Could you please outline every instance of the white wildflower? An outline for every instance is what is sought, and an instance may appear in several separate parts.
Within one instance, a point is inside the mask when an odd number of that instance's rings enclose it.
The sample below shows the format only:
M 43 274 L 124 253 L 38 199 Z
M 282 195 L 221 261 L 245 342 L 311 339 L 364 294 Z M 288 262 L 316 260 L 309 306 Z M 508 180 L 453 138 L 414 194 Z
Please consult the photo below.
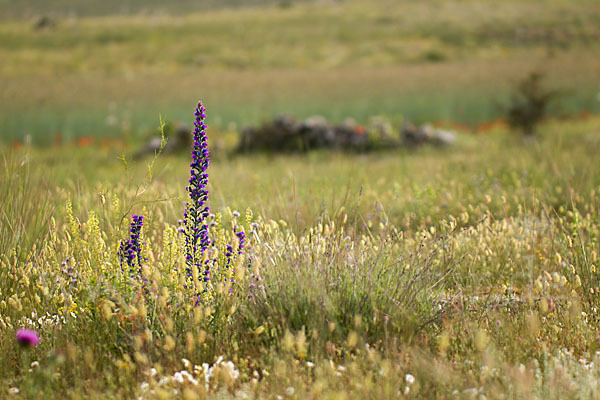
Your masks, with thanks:
M 186 378 L 187 378 L 188 381 L 194 385 L 198 385 L 198 381 L 187 371 L 183 370 L 185 371 L 181 371 L 181 375 Z
M 170 380 L 166 377 L 163 377 L 159 380 L 158 385 L 161 386 L 162 386 L 168 383 L 169 381 Z
M 234 363 L 230 361 L 226 361 L 228 362 L 223 363 L 223 367 L 224 366 L 226 370 L 228 370 L 230 377 L 234 380 L 238 379 L 239 375 L 239 372 L 235 367 Z
M 184 381 L 183 376 L 181 372 L 176 372 L 173 377 L 173 380 L 179 383 L 184 383 Z
M 405 379 L 408 384 L 411 385 L 415 382 L 415 378 L 414 376 L 410 374 L 406 374 Z
M 463 390 L 463 392 L 462 392 L 465 398 L 474 399 L 476 398 L 479 393 L 479 390 L 476 388 L 470 388 Z

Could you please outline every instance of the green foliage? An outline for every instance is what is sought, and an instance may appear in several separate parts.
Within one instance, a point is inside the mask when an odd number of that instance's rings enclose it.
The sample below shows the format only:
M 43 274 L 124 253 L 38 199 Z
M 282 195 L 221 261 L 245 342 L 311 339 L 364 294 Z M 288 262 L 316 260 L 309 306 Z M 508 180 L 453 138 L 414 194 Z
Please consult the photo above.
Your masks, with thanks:
M 519 82 L 507 108 L 507 120 L 511 127 L 518 129 L 526 136 L 531 136 L 535 134 L 535 129 L 543 119 L 547 116 L 551 102 L 557 98 L 558 91 L 545 88 L 544 75 L 538 71 L 534 71 Z

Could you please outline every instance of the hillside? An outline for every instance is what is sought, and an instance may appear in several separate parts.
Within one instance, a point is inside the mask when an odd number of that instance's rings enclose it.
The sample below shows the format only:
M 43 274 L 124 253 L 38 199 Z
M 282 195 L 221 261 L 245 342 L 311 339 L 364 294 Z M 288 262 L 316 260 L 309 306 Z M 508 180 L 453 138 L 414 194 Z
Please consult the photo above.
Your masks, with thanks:
M 217 9 L 261 6 L 279 4 L 283 7 L 307 0 L 175 0 L 171 1 L 155 0 L 108 0 L 104 1 L 84 0 L 55 0 L 51 1 L 39 0 L 0 0 L 0 18 L 4 19 L 11 18 L 33 18 L 46 15 L 54 17 L 76 16 L 81 17 L 117 15 L 172 14 L 180 14 Z

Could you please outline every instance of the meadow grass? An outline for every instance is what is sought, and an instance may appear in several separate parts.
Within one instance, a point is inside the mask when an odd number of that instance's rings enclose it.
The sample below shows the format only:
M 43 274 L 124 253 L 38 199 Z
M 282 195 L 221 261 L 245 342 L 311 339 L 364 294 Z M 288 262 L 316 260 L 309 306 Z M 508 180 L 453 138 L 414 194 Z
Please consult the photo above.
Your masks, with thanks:
M 244 226 L 249 242 L 236 267 L 235 284 L 215 285 L 212 303 L 197 306 L 185 273 L 182 237 L 176 232 L 183 212 L 189 159 L 164 155 L 153 161 L 123 162 L 114 148 L 3 149 L 9 179 L 2 179 L 2 188 L 22 209 L 3 202 L 0 236 L 3 240 L 0 314 L 3 396 L 30 398 L 70 397 L 113 398 L 347 398 L 476 397 L 497 398 L 594 397 L 598 378 L 597 331 L 599 202 L 598 117 L 576 121 L 550 121 L 540 128 L 541 138 L 526 142 L 499 127 L 486 135 L 461 135 L 456 147 L 359 155 L 319 152 L 301 156 L 232 156 L 217 152 L 210 169 L 211 210 L 216 214 L 210 232 L 216 243 L 232 242 L 232 225 Z M 121 272 L 118 252 L 120 240 L 127 238 L 130 215 L 144 215 L 143 250 L 146 260 L 139 280 Z M 41 336 L 40 346 L 22 349 L 13 342 L 16 328 L 34 328 Z M 24 237 L 23 251 L 6 251 Z
M 329 399 L 436 398 L 596 398 L 599 389 L 598 277 L 600 192 L 599 117 L 564 118 L 581 110 L 599 111 L 597 42 L 600 11 L 593 1 L 434 1 L 320 2 L 256 8 L 219 9 L 209 2 L 201 13 L 182 12 L 188 3 L 181 0 L 163 12 L 105 15 L 107 9 L 90 3 L 76 4 L 80 17 L 52 8 L 56 24 L 37 31 L 25 19 L 0 21 L 0 196 L 0 398 L 183 398 Z M 361 124 L 380 114 L 398 126 L 406 119 L 452 127 L 450 120 L 474 125 L 498 116 L 516 80 L 541 67 L 547 74 L 549 87 L 562 89 L 562 104 L 533 140 L 524 140 L 500 124 L 487 125 L 485 134 L 462 127 L 454 147 L 400 149 L 371 153 L 311 152 L 305 155 L 233 154 L 238 128 L 286 112 L 302 118 L 317 113 L 337 122 L 351 116 Z M 131 156 L 144 135 L 157 133 L 159 116 L 191 122 L 190 106 L 201 96 L 209 106 L 210 182 L 209 251 L 213 280 L 205 284 L 201 268 L 189 267 L 184 216 L 190 157 L 167 154 L 134 161 Z M 14 338 L 19 328 L 34 329 L 41 338 L 38 346 L 19 345 Z M 28 18 L 37 1 L 30 0 L 2 13 L 4 17 Z M 226 245 L 239 246 L 241 229 L 247 237 L 242 255 L 230 256 Z M 128 247 L 140 252 L 129 262 L 122 254 Z M 133 215 L 144 217 L 142 231 L 132 225 Z

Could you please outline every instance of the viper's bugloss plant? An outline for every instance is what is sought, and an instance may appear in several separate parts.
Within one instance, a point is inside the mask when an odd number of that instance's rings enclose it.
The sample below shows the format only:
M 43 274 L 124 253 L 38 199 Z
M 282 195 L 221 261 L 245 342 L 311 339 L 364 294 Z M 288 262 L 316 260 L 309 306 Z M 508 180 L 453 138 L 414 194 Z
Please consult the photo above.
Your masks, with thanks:
M 207 171 L 210 162 L 206 131 L 207 126 L 204 121 L 206 116 L 204 107 L 200 101 L 196 107 L 193 137 L 192 162 L 190 166 L 190 177 L 187 189 L 190 200 L 186 205 L 183 220 L 184 226 L 186 261 L 186 270 L 188 277 L 192 279 L 194 267 L 199 271 L 203 269 L 203 282 L 210 282 L 210 272 L 208 260 L 203 262 L 204 256 L 210 243 L 208 222 L 209 208 L 207 204 L 209 192 L 207 188 L 208 184 L 208 175 Z
M 144 216 L 132 215 L 132 221 L 130 225 L 130 238 L 121 242 L 118 252 L 122 271 L 125 272 L 129 272 L 130 277 L 134 277 L 137 271 L 138 276 L 142 276 L 142 264 L 144 260 L 142 253 L 142 247 L 141 236 Z
M 245 234 L 242 228 L 236 225 L 237 219 L 233 222 L 234 234 L 238 241 L 237 248 L 229 244 L 225 244 L 220 238 L 220 233 L 215 232 L 218 237 L 214 242 L 210 240 L 209 232 L 210 226 L 218 226 L 218 221 L 208 221 L 216 216 L 211 216 L 208 204 L 208 169 L 210 162 L 206 131 L 207 127 L 205 123 L 206 110 L 200 101 L 196 106 L 193 136 L 192 163 L 190 165 L 190 175 L 189 184 L 186 189 L 189 196 L 189 201 L 186 205 L 184 214 L 182 231 L 185 239 L 186 271 L 188 281 L 193 282 L 196 272 L 204 286 L 201 291 L 206 294 L 212 283 L 221 282 L 229 282 L 234 283 L 235 265 L 242 255 L 246 241 Z M 214 249 L 209 256 L 208 252 L 210 248 Z M 240 215 L 233 213 L 236 219 Z M 225 256 L 220 257 L 219 253 Z

